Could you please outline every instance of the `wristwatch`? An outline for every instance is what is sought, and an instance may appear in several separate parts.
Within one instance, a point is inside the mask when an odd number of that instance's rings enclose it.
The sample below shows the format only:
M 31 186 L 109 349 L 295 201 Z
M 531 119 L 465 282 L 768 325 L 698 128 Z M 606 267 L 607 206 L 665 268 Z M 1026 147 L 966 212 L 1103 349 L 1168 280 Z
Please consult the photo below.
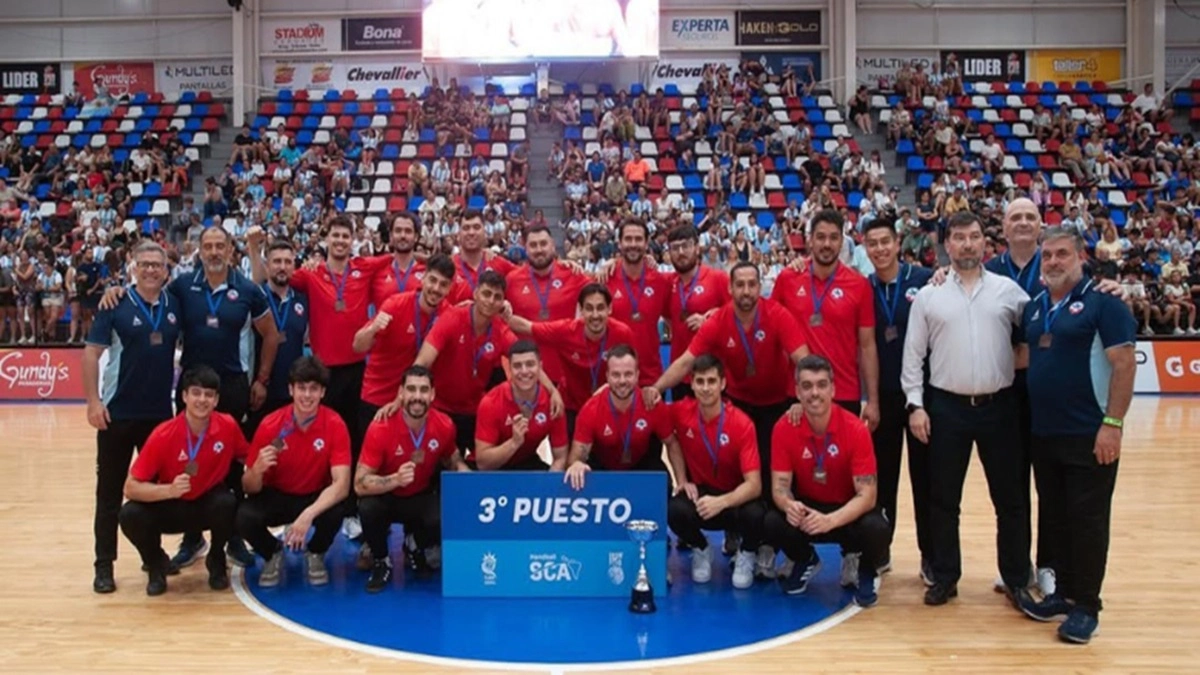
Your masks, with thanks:
M 923 406 L 917 405 L 918 404 L 908 403 L 905 408 L 907 413 L 910 414 L 917 410 L 923 409 Z

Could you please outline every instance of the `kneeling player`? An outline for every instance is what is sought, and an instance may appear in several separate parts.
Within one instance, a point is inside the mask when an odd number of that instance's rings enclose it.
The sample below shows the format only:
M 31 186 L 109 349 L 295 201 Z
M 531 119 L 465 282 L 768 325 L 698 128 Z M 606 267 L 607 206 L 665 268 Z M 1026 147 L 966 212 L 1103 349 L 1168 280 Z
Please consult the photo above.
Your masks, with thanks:
M 666 473 L 667 469 L 662 459 L 661 446 L 655 440 L 675 444 L 668 407 L 662 404 L 648 410 L 638 388 L 639 365 L 636 353 L 627 345 L 618 345 L 607 351 L 607 385 L 589 399 L 580 410 L 575 427 L 565 480 L 578 490 L 584 486 L 586 473 L 592 469 L 626 471 L 654 471 Z
M 349 429 L 337 413 L 321 404 L 329 379 L 329 370 L 316 357 L 300 357 L 289 369 L 289 393 L 294 403 L 269 414 L 261 423 L 254 437 L 242 482 L 247 498 L 238 508 L 236 523 L 237 531 L 265 561 L 259 579 L 259 587 L 272 587 L 279 584 L 284 561 L 283 546 L 295 551 L 303 548 L 310 528 L 315 528 L 305 556 L 308 581 L 314 585 L 324 585 L 330 580 L 323 558 L 332 543 L 342 519 L 341 503 L 349 493 L 351 455 Z M 268 527 L 289 523 L 282 545 L 269 531 Z
M 705 354 L 696 358 L 692 365 L 692 388 L 696 398 L 669 405 L 677 443 L 668 443 L 670 461 L 678 485 L 668 505 L 668 522 L 671 530 L 692 549 L 692 579 L 696 584 L 710 581 L 714 551 L 702 531 L 723 530 L 740 534 L 741 545 L 734 562 L 733 586 L 742 590 L 753 584 L 757 548 L 763 541 L 764 506 L 760 499 L 761 483 L 758 447 L 753 423 L 745 413 L 721 398 L 726 383 L 723 365 L 715 357 Z
M 492 389 L 480 403 L 477 416 L 474 459 L 479 470 L 546 470 L 548 465 L 538 456 L 538 448 L 542 441 L 549 437 L 553 461 L 551 469 L 561 471 L 565 469 L 568 436 L 564 416 L 552 417 L 550 395 L 541 383 L 542 369 L 538 349 L 531 340 L 519 340 L 509 349 L 510 381 Z
M 391 581 L 392 569 L 388 546 L 388 535 L 392 523 L 401 523 L 406 532 L 413 535 L 417 547 L 413 567 L 420 572 L 428 571 L 440 561 L 441 518 L 439 496 L 432 479 L 440 467 L 459 471 L 468 470 L 456 448 L 454 424 L 447 415 L 431 408 L 435 393 L 430 370 L 420 366 L 412 366 L 405 371 L 401 383 L 402 414 L 372 422 L 368 428 L 356 473 L 355 486 L 364 538 L 372 556 L 371 574 L 365 590 L 374 593 L 383 590 Z
M 211 368 L 200 366 L 185 372 L 178 383 L 186 411 L 154 429 L 131 467 L 123 489 L 128 500 L 119 512 L 119 522 L 123 533 L 137 549 L 148 572 L 147 594 L 153 596 L 165 593 L 169 558 L 160 546 L 163 533 L 181 533 L 191 528 L 211 530 L 213 544 L 206 559 L 210 589 L 221 590 L 228 588 L 229 580 L 224 548 L 232 534 L 236 504 L 235 497 L 224 481 L 234 460 L 245 461 L 247 444 L 236 421 L 228 414 L 215 412 L 221 385 L 220 377 Z
M 787 594 L 802 594 L 821 565 L 812 542 L 838 542 L 845 551 L 861 551 L 855 602 L 866 608 L 878 602 L 875 584 L 877 567 L 887 552 L 889 529 L 886 519 L 876 508 L 876 464 L 870 432 L 856 415 L 833 403 L 833 375 L 829 360 L 812 354 L 801 359 L 796 370 L 796 389 L 804 413 L 797 424 L 785 416 L 775 425 L 772 438 L 772 498 L 778 510 L 771 509 L 766 516 L 767 535 L 771 544 L 783 550 L 793 564 L 791 571 L 780 583 Z

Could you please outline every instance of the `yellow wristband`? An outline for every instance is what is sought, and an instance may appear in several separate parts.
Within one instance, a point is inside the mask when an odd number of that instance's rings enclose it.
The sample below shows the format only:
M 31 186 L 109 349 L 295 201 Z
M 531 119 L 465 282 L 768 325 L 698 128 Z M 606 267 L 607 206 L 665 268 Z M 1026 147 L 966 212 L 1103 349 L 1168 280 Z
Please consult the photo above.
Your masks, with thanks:
M 1123 419 L 1106 416 L 1102 419 L 1102 424 L 1120 429 L 1123 429 Z

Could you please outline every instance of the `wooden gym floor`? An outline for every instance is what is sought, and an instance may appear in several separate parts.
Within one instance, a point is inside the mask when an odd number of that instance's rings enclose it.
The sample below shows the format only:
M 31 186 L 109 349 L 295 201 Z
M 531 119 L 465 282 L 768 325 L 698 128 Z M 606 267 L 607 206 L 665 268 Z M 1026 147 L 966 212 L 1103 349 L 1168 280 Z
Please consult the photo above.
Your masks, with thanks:
M 1136 397 L 1129 416 L 1114 508 L 1113 533 L 1100 634 L 1087 648 L 1059 644 L 1052 624 L 1037 624 L 1015 613 L 991 587 L 994 576 L 994 520 L 978 462 L 971 468 L 963 510 L 964 575 L 958 599 L 942 609 L 923 606 L 908 491 L 903 486 L 893 572 L 885 578 L 879 604 L 818 635 L 753 654 L 654 671 L 683 673 L 912 672 L 1022 673 L 1031 672 L 1200 672 L 1200 606 L 1195 597 L 1200 570 L 1200 398 Z M 147 599 L 135 550 L 122 537 L 116 595 L 98 596 L 91 592 L 95 436 L 80 405 L 0 405 L 0 528 L 5 546 L 0 562 L 0 671 L 7 673 L 64 672 L 253 672 L 386 673 L 456 672 L 448 668 L 383 658 L 330 646 L 287 632 L 251 613 L 231 592 L 210 593 L 199 567 L 172 578 L 167 596 Z M 420 621 L 419 615 L 396 618 L 397 622 Z M 173 536 L 164 543 L 173 551 Z

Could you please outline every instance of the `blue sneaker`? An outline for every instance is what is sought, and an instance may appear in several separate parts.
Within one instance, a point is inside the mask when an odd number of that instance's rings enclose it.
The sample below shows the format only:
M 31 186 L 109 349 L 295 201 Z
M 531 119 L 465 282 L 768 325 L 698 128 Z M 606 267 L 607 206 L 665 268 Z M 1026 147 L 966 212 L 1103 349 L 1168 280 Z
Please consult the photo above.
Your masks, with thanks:
M 175 556 L 171 558 L 169 562 L 170 568 L 179 569 L 191 566 L 204 557 L 208 550 L 208 543 L 202 536 L 198 539 L 189 541 L 189 537 L 185 535 Z
M 793 566 L 791 573 L 780 581 L 781 587 L 786 594 L 793 595 L 804 594 L 810 581 L 820 570 L 821 562 L 817 554 L 814 550 L 808 561 L 802 564 L 798 563 Z
M 871 570 L 863 569 L 860 572 L 854 598 L 855 604 L 862 608 L 869 608 L 878 603 L 878 597 L 876 586 L 877 575 Z
M 1079 608 L 1073 608 L 1058 629 L 1059 638 L 1065 642 L 1077 644 L 1088 644 L 1093 636 L 1098 634 L 1098 617 Z
M 1031 619 L 1042 622 L 1047 622 L 1057 619 L 1062 619 L 1069 615 L 1073 607 L 1068 601 L 1058 594 L 1051 594 L 1043 598 L 1040 602 L 1022 603 L 1017 607 Z

